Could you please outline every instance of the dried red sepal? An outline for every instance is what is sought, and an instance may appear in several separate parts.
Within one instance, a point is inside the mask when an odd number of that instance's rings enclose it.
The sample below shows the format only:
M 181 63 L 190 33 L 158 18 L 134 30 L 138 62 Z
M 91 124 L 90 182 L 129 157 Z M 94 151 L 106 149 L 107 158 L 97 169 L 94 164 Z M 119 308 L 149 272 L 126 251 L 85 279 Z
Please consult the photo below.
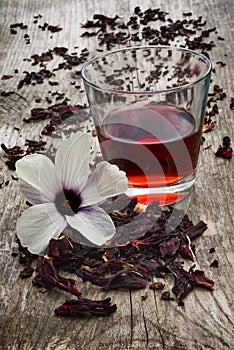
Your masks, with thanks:
M 212 131 L 215 127 L 216 126 L 216 122 L 211 120 L 210 116 L 209 118 L 204 118 L 204 121 L 202 131 L 204 133 Z
M 71 317 L 79 316 L 83 316 L 89 314 L 90 314 L 101 317 L 110 315 L 117 310 L 117 308 L 116 304 L 111 304 L 111 299 L 109 298 L 99 301 L 94 301 L 89 299 L 83 298 L 79 298 L 79 300 L 68 300 L 62 305 L 54 310 L 56 316 L 73 316 Z
M 89 32 L 87 31 L 83 33 L 82 32 L 81 37 L 87 37 L 96 36 L 97 34 L 97 32 Z
M 178 252 L 182 257 L 191 261 L 195 261 L 196 259 L 192 248 L 190 239 L 188 235 L 182 235 L 182 237 L 180 239 L 180 246 L 178 250 Z
M 32 276 L 35 270 L 32 266 L 31 266 L 36 257 L 36 256 L 30 253 L 27 248 L 22 246 L 19 240 L 17 238 L 18 249 L 18 253 L 17 255 L 14 253 L 12 253 L 12 256 L 17 256 L 18 255 L 20 264 L 23 264 L 24 266 L 22 270 L 20 272 L 19 277 L 25 279 L 23 278 L 28 278 Z
M 14 75 L 3 75 L 1 78 L 1 80 L 8 80 L 14 77 L 12 76 Z
M 20 147 L 18 146 L 16 146 L 9 148 L 4 144 L 2 142 L 1 147 L 8 157 L 8 159 L 5 163 L 11 171 L 16 169 L 15 166 L 16 161 L 20 159 L 28 153 Z
M 50 289 L 56 287 L 59 289 L 66 291 L 78 297 L 81 295 L 80 291 L 77 289 L 75 280 L 73 279 L 61 277 L 57 272 L 52 259 L 48 257 L 38 257 L 38 262 L 36 270 L 38 274 L 35 277 L 34 281 L 39 287 L 43 287 L 47 289 Z
M 34 65 L 41 63 L 39 62 L 47 62 L 53 60 L 53 56 L 52 51 L 48 50 L 50 51 L 45 52 L 40 55 L 36 54 L 32 55 L 31 57 L 34 61 L 35 62 L 31 64 Z
M 6 153 L 8 157 L 15 157 L 20 158 L 26 154 L 26 151 L 25 151 L 18 146 L 14 146 L 10 148 L 9 148 L 3 143 L 2 142 L 1 147 L 5 153 Z
M 13 94 L 15 94 L 15 92 L 13 91 L 1 91 L 0 94 L 0 96 L 5 97 L 7 97 Z
M 215 259 L 210 265 L 210 267 L 217 268 L 219 267 L 219 263 L 217 259 Z
M 93 17 L 93 19 L 98 19 L 100 21 L 110 23 L 112 24 L 114 22 L 118 19 L 121 18 L 117 15 L 116 15 L 113 17 L 109 17 L 105 15 L 101 14 L 94 14 Z
M 1 144 L 1 147 L 4 151 L 8 157 L 8 160 L 5 162 L 9 169 L 11 170 L 15 170 L 15 165 L 16 161 L 27 155 L 44 150 L 44 146 L 46 145 L 46 142 L 41 140 L 38 141 L 34 140 L 26 140 L 25 144 L 27 147 L 26 149 L 22 149 L 20 146 L 16 146 L 9 148 L 4 144 Z
M 175 255 L 179 249 L 180 245 L 180 241 L 178 237 L 173 237 L 167 240 L 166 240 L 160 244 L 159 245 L 160 251 L 163 257 L 166 257 Z
M 33 270 L 35 269 L 29 266 L 25 266 L 23 270 L 21 270 L 19 276 L 24 279 L 24 278 L 28 278 L 32 276 L 35 270 Z
M 196 270 L 195 271 L 191 270 L 189 272 L 189 278 L 192 285 L 197 286 L 205 288 L 212 290 L 214 285 L 214 281 L 213 280 L 208 278 L 205 274 L 204 271 Z
M 100 27 L 104 29 L 106 24 L 113 25 L 120 17 L 117 15 L 113 17 L 109 17 L 105 15 L 101 14 L 94 14 L 93 17 L 93 19 L 97 21 L 90 20 L 89 20 L 85 23 L 80 25 L 84 28 L 87 28 Z
M 166 270 L 162 262 L 159 260 L 156 261 L 147 259 L 143 259 L 143 260 L 133 266 L 134 270 L 138 272 L 142 275 L 147 279 L 150 279 L 150 276 L 155 276 L 159 278 L 164 278 L 165 276 Z
M 98 276 L 86 271 L 80 269 L 76 271 L 76 272 L 79 277 L 81 277 L 84 282 L 88 281 L 96 285 L 101 286 L 103 290 L 107 291 L 113 289 L 128 288 L 139 289 L 146 288 L 147 284 L 148 284 L 147 280 L 144 279 L 142 275 L 133 270 L 126 269 L 116 272 L 113 276 L 107 277 L 102 277 Z
M 215 84 L 213 88 L 214 91 L 218 97 L 219 100 L 223 100 L 226 96 L 226 93 L 222 90 L 224 89 L 219 86 L 220 85 Z
M 41 84 L 44 82 L 44 79 L 48 79 L 54 76 L 55 74 L 44 68 L 36 72 L 24 72 L 25 76 L 22 80 L 19 81 L 17 88 L 20 89 L 25 85 L 29 85 L 34 83 Z M 37 61 L 35 61 L 36 63 L 34 64 L 37 64 Z
M 164 288 L 165 286 L 165 284 L 161 282 L 155 282 L 149 285 L 149 287 L 150 289 L 155 290 L 160 290 Z
M 131 235 L 142 232 L 143 236 L 126 244 L 107 249 L 103 248 L 98 249 L 86 246 L 74 241 L 70 238 L 63 236 L 58 239 L 51 239 L 46 258 L 39 257 L 35 282 L 39 287 L 47 289 L 58 288 L 66 291 L 78 297 L 78 301 L 67 302 L 56 310 L 57 314 L 62 313 L 66 316 L 90 313 L 102 316 L 110 313 L 105 306 L 101 311 L 93 306 L 90 309 L 86 302 L 81 302 L 81 295 L 76 286 L 75 280 L 62 277 L 57 273 L 59 268 L 68 272 L 76 273 L 84 282 L 88 281 L 106 291 L 123 288 L 140 289 L 145 289 L 155 275 L 158 278 L 164 278 L 169 274 L 173 274 L 175 278 L 175 283 L 172 290 L 178 299 L 179 305 L 183 304 L 182 299 L 196 286 L 201 286 L 211 290 L 214 282 L 206 277 L 203 271 L 190 269 L 189 271 L 184 270 L 183 265 L 175 259 L 179 255 L 186 259 L 194 260 L 194 249 L 191 245 L 190 239 L 194 239 L 201 235 L 207 228 L 206 224 L 201 221 L 195 226 L 184 212 L 170 207 L 163 211 L 156 202 L 147 207 L 145 212 L 134 211 L 137 205 L 136 199 L 132 200 L 123 195 L 113 201 L 109 201 L 110 208 L 119 210 L 112 216 L 117 228 L 123 228 L 125 223 L 135 222 L 137 217 L 143 220 L 137 220 L 131 229 Z M 177 225 L 172 231 L 168 230 L 168 220 L 175 221 Z M 72 234 L 68 229 L 63 232 L 71 238 Z M 165 300 L 173 300 L 170 295 L 164 294 Z M 155 285 L 149 288 L 157 289 Z
M 233 110 L 234 108 L 234 99 L 232 96 L 230 104 L 230 109 Z
M 48 25 L 47 28 L 47 30 L 53 32 L 51 33 L 55 33 L 63 30 L 63 28 L 61 26 L 57 25 Z
M 207 224 L 202 221 L 201 221 L 194 225 L 190 226 L 189 228 L 184 231 L 184 235 L 185 234 L 192 240 L 202 235 L 202 233 L 206 231 L 207 229 Z
M 49 246 L 47 251 L 47 255 L 53 259 L 55 263 L 57 262 L 61 265 L 63 261 L 66 261 L 71 258 L 74 254 L 74 248 L 71 242 L 67 237 L 63 236 L 55 240 L 54 238 L 50 240 Z
M 42 133 L 43 134 L 47 135 L 51 135 L 52 133 L 56 128 L 56 127 L 62 123 L 62 121 L 71 116 L 72 114 L 81 112 L 82 109 L 84 109 L 84 106 L 75 106 L 69 105 L 65 100 L 61 103 L 53 105 L 48 108 L 33 108 L 31 111 L 31 116 L 28 118 L 24 118 L 23 120 L 28 123 L 40 120 L 50 119 L 50 123 L 43 128 Z M 60 95 L 56 99 L 64 98 L 64 94 Z
M 192 267 L 189 271 L 184 270 L 181 264 L 179 263 L 169 263 L 167 266 L 169 270 L 170 271 L 171 271 L 175 278 L 175 284 L 173 288 L 172 289 L 173 292 L 179 300 L 183 299 L 188 293 L 192 291 L 194 286 L 197 286 L 205 288 L 212 290 L 214 285 L 214 281 L 208 278 L 203 271 L 197 270 L 194 271 Z
M 163 292 L 161 296 L 161 300 L 167 301 L 174 300 L 173 296 L 172 298 L 170 292 L 168 291 L 164 291 L 166 292 Z
M 15 28 L 26 29 L 29 27 L 26 25 L 21 22 L 22 23 L 15 23 L 10 25 L 10 28 Z
M 67 53 L 68 49 L 69 48 L 63 47 L 54 47 L 53 51 L 54 51 L 56 55 L 61 55 L 62 56 Z
M 229 136 L 225 136 L 223 139 L 223 143 L 222 147 L 221 144 L 215 154 L 217 157 L 221 157 L 225 159 L 231 159 L 233 151 L 231 147 L 231 141 Z

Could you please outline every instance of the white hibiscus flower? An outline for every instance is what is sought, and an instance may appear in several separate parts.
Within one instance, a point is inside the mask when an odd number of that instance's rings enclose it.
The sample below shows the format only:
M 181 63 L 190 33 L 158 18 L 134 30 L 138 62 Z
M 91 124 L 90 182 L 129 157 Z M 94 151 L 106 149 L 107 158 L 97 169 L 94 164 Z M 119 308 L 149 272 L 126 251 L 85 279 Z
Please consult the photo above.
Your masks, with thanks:
M 22 245 L 28 247 L 29 251 L 35 254 L 43 254 L 48 246 L 50 239 L 59 237 L 63 230 L 69 225 L 80 233 L 92 244 L 100 246 L 112 237 L 115 233 L 115 227 L 110 217 L 104 210 L 96 205 L 106 199 L 127 191 L 127 179 L 125 173 L 119 170 L 117 166 L 112 165 L 105 161 L 100 163 L 93 172 L 90 172 L 89 164 L 90 158 L 90 139 L 87 133 L 78 132 L 60 144 L 55 157 L 55 164 L 46 156 L 39 154 L 34 154 L 26 156 L 16 162 L 16 171 L 21 183 L 22 191 L 32 206 L 25 210 L 17 222 L 17 233 Z

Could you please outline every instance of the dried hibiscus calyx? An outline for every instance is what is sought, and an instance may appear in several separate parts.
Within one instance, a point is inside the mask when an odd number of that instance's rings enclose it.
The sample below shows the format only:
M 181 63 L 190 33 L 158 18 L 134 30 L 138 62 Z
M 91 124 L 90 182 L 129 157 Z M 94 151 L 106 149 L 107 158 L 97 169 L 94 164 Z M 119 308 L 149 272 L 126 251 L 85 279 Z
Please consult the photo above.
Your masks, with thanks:
M 100 286 L 104 289 L 103 290 L 107 291 L 111 289 L 129 288 L 136 289 L 145 289 L 148 283 L 144 276 L 134 270 L 126 269 L 121 270 L 115 273 L 113 276 L 109 277 L 101 277 L 80 269 L 77 271 L 77 275 L 82 278 L 84 282 L 89 281 L 93 284 Z
M 38 273 L 34 280 L 35 284 L 44 289 L 48 289 L 57 288 L 68 292 L 76 296 L 79 300 L 67 300 L 64 304 L 54 310 L 57 316 L 81 316 L 89 313 L 98 316 L 108 316 L 112 313 L 115 312 L 117 308 L 115 304 L 111 304 L 111 299 L 109 298 L 103 300 L 97 301 L 88 299 L 81 297 L 81 292 L 77 289 L 75 280 L 73 279 L 61 277 L 58 273 L 54 264 L 53 259 L 47 256 L 41 257 L 41 255 L 38 259 L 38 263 L 36 271 Z
M 47 255 L 52 258 L 53 258 L 55 264 L 58 263 L 56 264 L 62 265 L 63 261 L 66 261 L 74 255 L 74 248 L 70 240 L 65 236 L 61 236 L 60 238 L 52 238 L 50 241 L 49 246 L 47 251 Z
M 37 268 L 36 270 L 38 274 L 35 277 L 34 282 L 40 287 L 42 287 L 47 289 L 51 289 L 55 287 L 62 290 L 69 292 L 74 295 L 78 297 L 82 294 L 80 292 L 76 287 L 76 283 L 74 279 L 69 279 L 61 277 L 57 272 L 52 259 L 47 256 L 43 257 L 39 256 L 41 257 L 38 257 L 38 263 Z
M 11 171 L 12 170 L 16 170 L 15 165 L 16 161 L 27 155 L 44 150 L 44 147 L 47 143 L 41 140 L 38 141 L 34 140 L 26 140 L 25 144 L 27 147 L 27 149 L 22 149 L 21 147 L 16 145 L 11 148 L 8 148 L 5 144 L 1 143 L 1 147 L 8 157 L 8 159 L 5 163 Z
M 116 311 L 116 304 L 112 305 L 108 299 L 97 301 L 85 299 L 77 288 L 75 279 L 61 277 L 58 271 L 64 271 L 76 274 L 83 282 L 87 281 L 106 292 L 119 289 L 144 289 L 148 287 L 154 290 L 163 289 L 166 284 L 161 282 L 152 283 L 152 278 L 159 278 L 164 280 L 172 275 L 175 281 L 172 290 L 162 293 L 161 299 L 170 301 L 177 300 L 179 306 L 184 304 L 183 299 L 197 286 L 212 290 L 215 281 L 208 278 L 203 271 L 191 269 L 186 271 L 183 264 L 185 260 L 195 261 L 194 251 L 196 247 L 191 245 L 191 241 L 197 238 L 208 228 L 202 220 L 195 225 L 183 211 L 172 207 L 160 208 L 158 203 L 153 203 L 146 207 L 138 204 L 137 199 L 133 200 L 124 195 L 119 195 L 103 204 L 103 208 L 111 217 L 117 229 L 117 234 L 113 238 L 114 246 L 96 248 L 87 246 L 73 240 L 72 227 L 67 227 L 62 233 L 67 235 L 55 239 L 51 239 L 45 257 L 38 257 L 37 274 L 34 281 L 42 290 L 57 288 L 76 296 L 77 300 L 72 299 L 55 309 L 55 314 L 59 316 L 80 316 L 88 314 L 99 316 L 107 316 Z M 123 245 L 122 233 L 130 235 Z M 173 298 L 171 292 L 175 293 Z
M 72 300 L 67 300 L 64 304 L 57 308 L 54 311 L 57 316 L 82 316 L 87 314 L 91 314 L 97 316 L 108 316 L 117 310 L 117 308 L 116 304 L 111 304 L 111 299 L 109 298 L 103 299 L 105 300 L 96 301 L 84 298 L 79 298 L 78 300 L 70 299 Z
M 214 285 L 214 281 L 208 278 L 203 271 L 197 270 L 194 271 L 194 267 L 193 267 L 188 271 L 184 270 L 183 266 L 181 263 L 177 262 L 171 262 L 173 263 L 168 263 L 167 266 L 168 270 L 174 275 L 175 281 L 174 287 L 172 289 L 173 292 L 179 300 L 182 300 L 189 292 L 193 290 L 194 286 L 197 286 L 212 290 Z
M 202 127 L 202 132 L 204 133 L 212 131 L 215 127 L 216 126 L 216 122 L 214 121 L 212 121 L 211 117 L 208 117 L 207 119 L 207 116 L 204 120 L 203 129 Z
M 15 157 L 19 158 L 25 155 L 27 153 L 18 146 L 15 146 L 11 148 L 9 148 L 4 144 L 2 142 L 1 147 L 5 153 L 6 153 L 8 157 Z
M 233 110 L 234 108 L 234 98 L 232 97 L 231 96 L 230 109 Z
M 8 159 L 5 163 L 8 167 L 11 170 L 15 170 L 15 164 L 17 160 L 18 160 L 27 154 L 27 152 L 20 147 L 19 146 L 15 146 L 11 148 L 9 148 L 4 144 L 2 142 L 1 147 L 8 157 Z
M 58 104 L 55 104 L 46 108 L 33 108 L 31 111 L 31 116 L 22 120 L 27 123 L 33 122 L 37 122 L 39 120 L 49 120 L 49 124 L 45 125 L 41 133 L 44 135 L 51 135 L 53 131 L 55 131 L 61 123 L 69 117 L 76 113 L 81 113 L 78 117 L 82 120 L 87 114 L 87 112 L 84 105 L 78 105 L 74 106 L 67 103 L 65 98 L 64 101 Z
M 229 136 L 225 136 L 223 139 L 223 143 L 222 147 L 221 144 L 215 154 L 217 157 L 221 157 L 225 159 L 231 159 L 232 157 L 232 153 L 233 151 L 231 147 L 231 141 Z
M 32 276 L 34 272 L 34 268 L 31 266 L 36 256 L 29 252 L 27 248 L 22 246 L 18 238 L 17 240 L 19 256 L 19 262 L 24 265 L 23 269 L 20 272 L 19 277 L 25 279 L 23 278 L 28 278 Z
M 181 235 L 180 240 L 180 246 L 178 250 L 178 251 L 182 257 L 191 261 L 195 261 L 196 259 L 192 248 L 190 239 L 188 235 Z
M 172 256 L 173 256 L 176 254 L 180 247 L 180 241 L 178 237 L 171 237 L 170 239 L 166 240 L 161 243 L 160 242 L 159 248 L 160 246 L 160 251 L 163 257 Z

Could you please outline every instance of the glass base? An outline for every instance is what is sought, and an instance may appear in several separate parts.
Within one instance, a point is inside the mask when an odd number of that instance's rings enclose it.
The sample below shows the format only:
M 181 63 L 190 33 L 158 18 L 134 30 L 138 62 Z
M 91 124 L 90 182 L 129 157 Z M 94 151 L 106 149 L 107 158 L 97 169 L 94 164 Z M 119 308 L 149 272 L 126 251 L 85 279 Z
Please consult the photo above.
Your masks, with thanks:
M 190 176 L 190 177 L 183 180 L 184 181 L 174 185 L 159 187 L 148 187 L 146 188 L 129 186 L 126 195 L 133 198 L 137 197 L 139 203 L 145 204 L 149 204 L 153 202 L 159 202 L 161 206 L 173 204 L 184 199 L 192 193 L 194 186 L 195 178 Z

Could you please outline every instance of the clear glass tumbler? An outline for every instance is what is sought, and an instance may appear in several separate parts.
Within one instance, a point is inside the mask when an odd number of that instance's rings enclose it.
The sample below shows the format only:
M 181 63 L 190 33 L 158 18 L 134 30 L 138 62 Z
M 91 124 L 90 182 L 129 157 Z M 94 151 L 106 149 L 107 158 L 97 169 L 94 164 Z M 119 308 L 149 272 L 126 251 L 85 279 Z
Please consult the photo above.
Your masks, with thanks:
M 129 186 L 127 194 L 132 197 L 137 196 L 140 202 L 147 203 L 158 200 L 162 205 L 176 202 L 191 193 L 194 184 L 200 146 L 202 129 L 210 80 L 211 68 L 211 63 L 209 59 L 200 53 L 177 47 L 139 46 L 137 47 L 128 47 L 106 53 L 92 59 L 82 67 L 82 76 L 101 150 L 104 159 L 116 165 L 127 174 Z

